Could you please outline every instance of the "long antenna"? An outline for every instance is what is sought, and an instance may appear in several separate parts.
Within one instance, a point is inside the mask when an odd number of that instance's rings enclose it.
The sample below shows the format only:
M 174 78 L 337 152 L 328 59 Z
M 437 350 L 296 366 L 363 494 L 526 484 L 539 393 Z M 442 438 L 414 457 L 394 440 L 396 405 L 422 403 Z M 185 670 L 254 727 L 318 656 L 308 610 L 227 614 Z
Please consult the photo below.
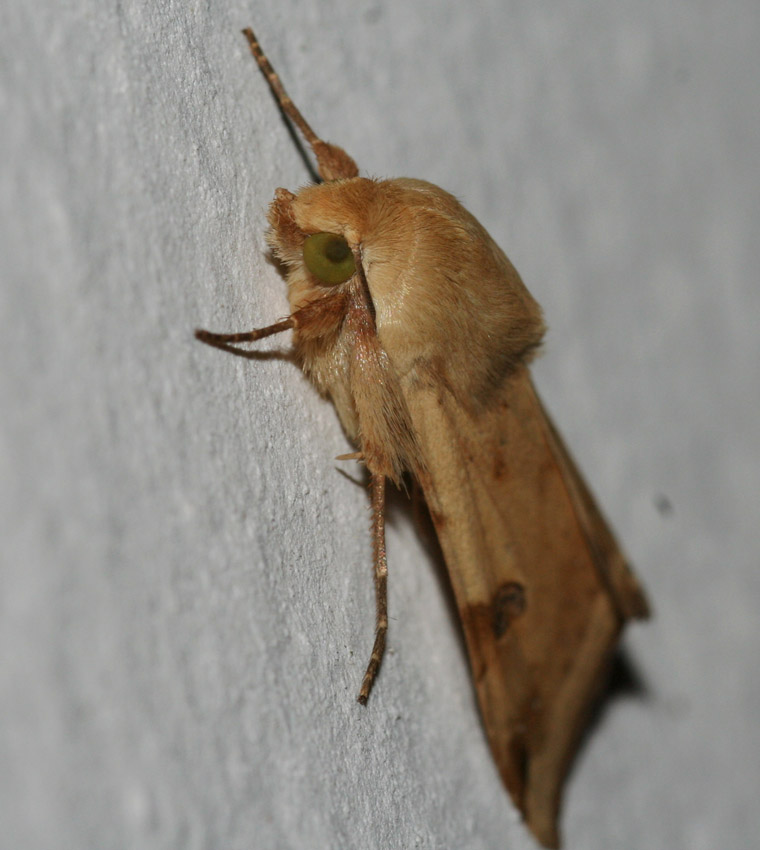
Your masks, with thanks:
M 242 31 L 248 41 L 252 53 L 281 108 L 287 117 L 299 130 L 311 148 L 317 161 L 319 176 L 326 181 L 349 178 L 358 176 L 358 168 L 355 162 L 342 148 L 323 141 L 317 136 L 287 93 L 279 77 L 270 64 L 251 28 L 247 28 Z

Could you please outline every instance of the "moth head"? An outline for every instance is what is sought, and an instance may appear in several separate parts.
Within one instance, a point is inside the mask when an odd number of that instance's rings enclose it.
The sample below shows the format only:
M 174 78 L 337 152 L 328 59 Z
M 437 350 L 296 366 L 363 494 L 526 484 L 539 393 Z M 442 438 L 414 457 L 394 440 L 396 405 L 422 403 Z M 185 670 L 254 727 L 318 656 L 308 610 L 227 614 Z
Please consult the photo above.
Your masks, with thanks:
M 291 306 L 295 309 L 307 302 L 325 295 L 329 289 L 348 285 L 357 272 L 357 261 L 373 206 L 372 200 L 376 192 L 376 181 L 358 177 L 308 186 L 295 193 L 279 188 L 269 210 L 269 228 L 267 240 L 275 256 L 285 268 Z
M 295 193 L 280 189 L 270 208 L 269 244 L 286 267 L 289 299 L 293 310 L 326 295 L 330 289 L 355 286 L 358 277 L 351 270 L 362 273 L 378 339 L 400 375 L 431 368 L 437 379 L 485 400 L 507 374 L 535 350 L 544 331 L 540 310 L 507 259 L 479 223 L 450 194 L 424 181 L 406 179 L 380 180 L 358 177 L 309 186 Z

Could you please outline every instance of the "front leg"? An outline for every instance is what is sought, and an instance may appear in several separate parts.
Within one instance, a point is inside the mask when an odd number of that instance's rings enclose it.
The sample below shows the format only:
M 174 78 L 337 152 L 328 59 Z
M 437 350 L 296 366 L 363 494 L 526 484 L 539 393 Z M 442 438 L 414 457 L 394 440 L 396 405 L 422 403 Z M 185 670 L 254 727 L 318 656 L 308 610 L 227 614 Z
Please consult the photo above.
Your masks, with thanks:
M 246 342 L 252 342 L 291 329 L 295 326 L 294 316 L 291 316 L 272 325 L 247 332 L 228 334 L 219 334 L 196 328 L 195 336 L 198 340 L 216 347 L 224 347 L 231 344 Z
M 387 595 L 387 564 L 385 542 L 385 490 L 386 478 L 384 474 L 371 473 L 370 487 L 371 491 L 373 560 L 376 598 L 376 635 L 369 663 L 363 680 L 358 698 L 359 703 L 366 705 L 371 690 L 378 672 L 384 654 L 388 624 Z

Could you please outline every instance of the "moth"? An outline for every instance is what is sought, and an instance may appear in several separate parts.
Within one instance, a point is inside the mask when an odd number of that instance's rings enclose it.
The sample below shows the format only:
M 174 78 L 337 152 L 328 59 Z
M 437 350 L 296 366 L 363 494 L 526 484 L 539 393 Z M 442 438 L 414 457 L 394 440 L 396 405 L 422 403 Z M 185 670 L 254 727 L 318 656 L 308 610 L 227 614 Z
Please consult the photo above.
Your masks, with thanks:
M 511 264 L 478 221 L 444 190 L 422 180 L 362 178 L 353 159 L 344 150 L 317 137 L 286 92 L 250 28 L 244 30 L 249 46 L 284 114 L 297 127 L 313 152 L 321 181 L 295 192 L 278 188 L 269 210 L 268 244 L 285 271 L 291 315 L 275 324 L 245 333 L 225 334 L 195 331 L 199 340 L 227 349 L 291 329 L 297 361 L 319 391 L 332 400 L 345 431 L 358 449 L 352 457 L 364 463 L 369 474 L 377 613 L 375 640 L 358 699 L 367 702 L 382 660 L 388 624 L 385 537 L 385 490 L 388 479 L 398 486 L 406 474 L 422 489 L 444 556 L 460 614 L 484 727 L 505 786 L 537 839 L 547 847 L 559 846 L 557 819 L 564 776 L 626 620 L 648 616 L 647 600 L 535 390 L 528 367 L 545 333 L 541 310 Z

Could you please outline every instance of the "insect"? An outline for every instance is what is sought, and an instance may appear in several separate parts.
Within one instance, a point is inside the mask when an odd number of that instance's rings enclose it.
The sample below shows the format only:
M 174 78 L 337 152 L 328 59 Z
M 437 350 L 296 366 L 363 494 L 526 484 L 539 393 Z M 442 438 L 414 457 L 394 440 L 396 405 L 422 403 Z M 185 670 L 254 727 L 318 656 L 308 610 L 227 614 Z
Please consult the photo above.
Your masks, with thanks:
M 381 664 L 388 626 L 385 538 L 385 486 L 410 474 L 422 490 L 442 549 L 460 613 L 484 726 L 503 781 L 534 835 L 547 847 L 559 846 L 557 820 L 563 779 L 626 619 L 647 617 L 647 600 L 534 389 L 528 366 L 544 335 L 543 314 L 505 255 L 482 227 L 449 193 L 420 179 L 365 179 L 347 152 L 318 138 L 291 100 L 249 28 L 243 31 L 253 54 L 284 114 L 300 131 L 315 156 L 321 181 L 295 193 L 278 188 L 269 210 L 268 244 L 285 269 L 291 315 L 273 325 L 245 333 L 225 334 L 196 330 L 197 339 L 223 348 L 291 330 L 298 362 L 320 392 L 332 399 L 344 429 L 359 449 L 352 457 L 363 462 L 369 472 L 377 611 L 375 641 L 358 700 L 366 703 Z

